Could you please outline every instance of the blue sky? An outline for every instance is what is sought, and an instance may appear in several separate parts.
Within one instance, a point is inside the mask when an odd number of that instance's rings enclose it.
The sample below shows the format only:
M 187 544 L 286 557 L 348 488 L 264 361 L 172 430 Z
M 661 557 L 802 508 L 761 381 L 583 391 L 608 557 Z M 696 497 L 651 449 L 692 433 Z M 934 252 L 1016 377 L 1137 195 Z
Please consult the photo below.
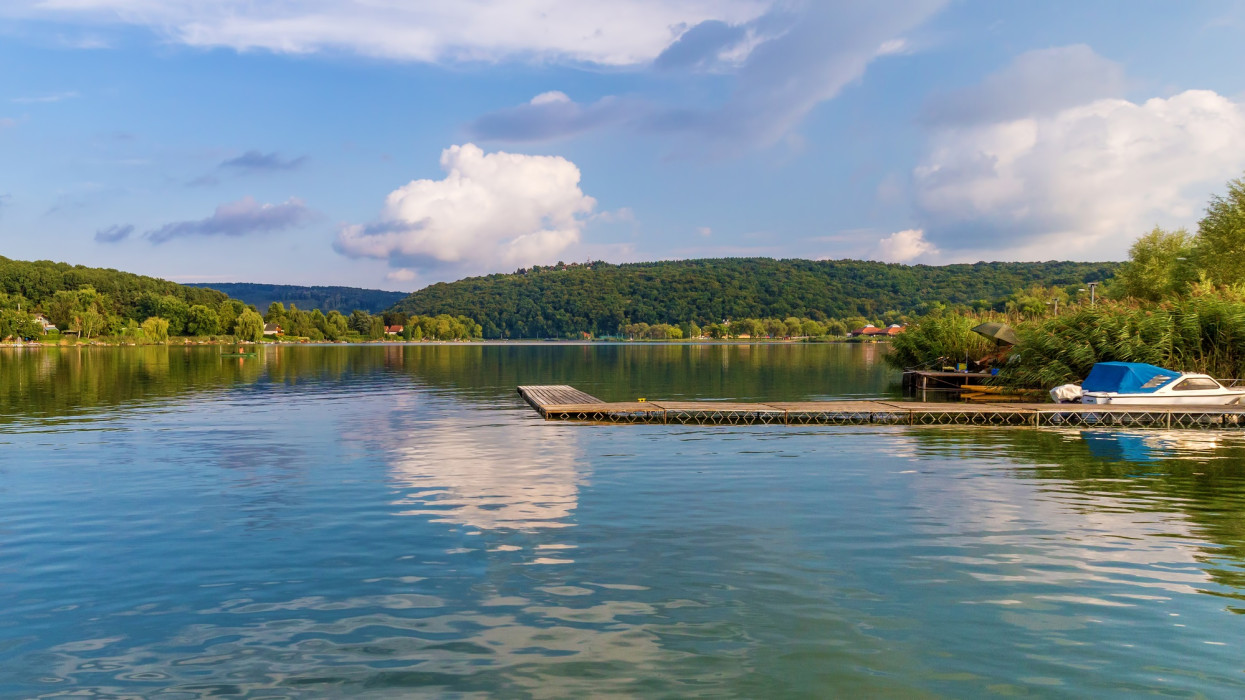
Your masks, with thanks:
M 1245 2 L 994 2 L 910 0 L 876 3 L 745 0 L 527 0 L 427 3 L 392 0 L 216 0 L 8 0 L 0 15 L 0 255 L 113 267 L 183 281 L 247 281 L 414 289 L 433 282 L 560 261 L 624 261 L 738 255 L 939 263 L 983 260 L 1122 259 L 1133 239 L 1155 225 L 1194 227 L 1208 196 L 1245 171 Z

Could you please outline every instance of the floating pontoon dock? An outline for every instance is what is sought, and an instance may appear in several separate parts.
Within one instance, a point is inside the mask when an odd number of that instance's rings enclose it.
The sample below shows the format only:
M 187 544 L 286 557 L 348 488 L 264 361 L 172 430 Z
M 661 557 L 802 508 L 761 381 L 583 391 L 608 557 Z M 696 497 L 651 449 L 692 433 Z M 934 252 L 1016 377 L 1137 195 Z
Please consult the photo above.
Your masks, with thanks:
M 518 386 L 518 393 L 546 419 L 589 422 L 746 425 L 759 424 L 796 425 L 822 424 L 827 425 L 974 425 L 991 426 L 1245 429 L 1245 406 L 1126 406 L 1036 403 L 937 403 L 894 401 L 846 401 L 739 403 L 722 401 L 687 402 L 658 400 L 609 403 L 569 386 Z

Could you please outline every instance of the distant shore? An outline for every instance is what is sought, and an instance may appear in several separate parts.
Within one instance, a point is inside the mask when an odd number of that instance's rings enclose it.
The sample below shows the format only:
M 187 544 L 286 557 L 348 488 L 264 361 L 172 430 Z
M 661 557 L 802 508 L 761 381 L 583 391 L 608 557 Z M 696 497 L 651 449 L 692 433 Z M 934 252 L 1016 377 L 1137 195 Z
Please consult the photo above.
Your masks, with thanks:
M 535 345 L 636 345 L 649 346 L 672 345 L 789 345 L 835 343 L 853 344 L 862 343 L 884 343 L 888 341 L 879 339 L 861 340 L 846 338 L 820 339 L 799 338 L 785 339 L 758 338 L 714 339 L 699 339 L 658 340 L 592 339 L 495 339 L 406 341 L 389 339 L 351 342 L 299 340 L 255 342 L 224 340 L 177 339 L 162 343 L 111 342 L 106 340 L 43 342 L 1 342 L 0 348 L 24 349 L 100 347 L 181 347 L 204 346 L 258 348 L 265 347 L 282 347 L 311 345 L 322 346 L 342 345 L 353 346 L 381 345 L 388 346 L 459 345 L 483 346 L 502 345 L 528 346 Z

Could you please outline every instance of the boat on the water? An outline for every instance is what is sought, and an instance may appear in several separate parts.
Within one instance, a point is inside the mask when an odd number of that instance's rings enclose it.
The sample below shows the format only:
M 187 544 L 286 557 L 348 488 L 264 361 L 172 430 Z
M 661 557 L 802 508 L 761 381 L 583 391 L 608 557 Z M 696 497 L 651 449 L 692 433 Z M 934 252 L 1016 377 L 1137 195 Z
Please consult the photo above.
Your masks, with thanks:
M 1115 362 L 1102 362 L 1094 365 L 1089 374 L 1079 387 L 1075 385 L 1065 385 L 1051 390 L 1052 397 L 1057 401 L 1078 400 L 1084 404 L 1142 405 L 1235 405 L 1245 400 L 1245 387 L 1226 387 L 1219 381 L 1205 374 L 1181 372 L 1143 363 Z

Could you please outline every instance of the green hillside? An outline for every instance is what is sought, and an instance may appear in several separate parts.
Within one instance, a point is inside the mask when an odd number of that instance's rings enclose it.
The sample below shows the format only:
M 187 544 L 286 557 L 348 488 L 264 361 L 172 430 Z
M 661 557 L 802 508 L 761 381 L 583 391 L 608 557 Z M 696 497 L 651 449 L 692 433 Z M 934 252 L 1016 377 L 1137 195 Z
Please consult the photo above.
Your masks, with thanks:
M 674 324 L 690 321 L 703 325 L 725 319 L 805 317 L 819 319 L 876 318 L 889 311 L 913 313 L 935 302 L 993 307 L 1012 292 L 1033 286 L 1065 286 L 1104 280 L 1113 274 L 1119 263 L 1040 262 L 1036 263 L 981 263 L 940 266 L 906 265 L 850 260 L 818 261 L 794 259 L 727 258 L 623 264 L 616 265 L 600 262 L 534 268 L 432 285 L 408 296 L 393 308 L 407 313 L 464 315 L 478 320 L 488 338 L 573 337 L 583 333 L 611 336 L 627 323 Z
M 292 304 L 307 311 L 318 309 L 325 313 L 335 310 L 347 314 L 356 308 L 375 314 L 388 309 L 408 295 L 403 292 L 394 292 L 381 290 L 334 286 L 308 286 L 246 283 L 194 283 L 189 286 L 218 290 L 263 310 L 275 301 L 288 306 Z
M 136 338 L 139 334 L 139 324 L 152 317 L 162 319 L 160 328 L 151 327 L 153 337 L 165 337 L 169 334 L 214 335 L 227 325 L 231 330 L 235 319 L 246 309 L 243 304 L 218 291 L 185 286 L 165 280 L 104 268 L 94 268 L 47 261 L 17 261 L 0 256 L 0 339 L 43 336 L 43 328 L 36 322 L 35 313 L 41 314 L 62 331 L 71 331 L 87 338 L 106 335 Z
M 48 305 L 59 291 L 77 291 L 84 287 L 91 287 L 104 298 L 104 311 L 124 318 L 137 318 L 146 310 L 140 309 L 146 296 L 173 296 L 189 305 L 217 306 L 229 298 L 224 292 L 187 286 L 165 280 L 106 268 L 97 268 L 47 261 L 19 261 L 0 256 L 0 293 L 13 298 L 21 298 L 34 305 Z

